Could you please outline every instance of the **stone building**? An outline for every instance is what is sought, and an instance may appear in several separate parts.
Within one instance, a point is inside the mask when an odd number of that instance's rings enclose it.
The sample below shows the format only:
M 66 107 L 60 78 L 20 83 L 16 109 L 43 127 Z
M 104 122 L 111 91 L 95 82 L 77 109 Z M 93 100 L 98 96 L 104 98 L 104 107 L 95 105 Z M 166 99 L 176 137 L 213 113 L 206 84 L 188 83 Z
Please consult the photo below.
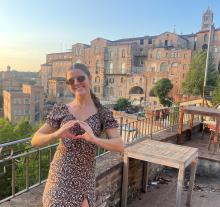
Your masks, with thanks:
M 87 65 L 92 75 L 92 84 L 93 90 L 100 99 L 105 100 L 116 100 L 121 97 L 130 98 L 137 101 L 145 100 L 149 103 L 151 98 L 150 92 L 155 83 L 160 79 L 165 77 L 170 79 L 174 87 L 171 93 L 175 101 L 180 100 L 182 96 L 181 86 L 186 74 L 189 70 L 189 66 L 193 54 L 198 51 L 207 49 L 210 27 L 211 29 L 211 39 L 210 50 L 215 59 L 216 68 L 220 70 L 220 28 L 216 28 L 212 26 L 213 20 L 213 13 L 209 7 L 204 13 L 202 17 L 202 23 L 200 31 L 194 34 L 179 35 L 174 32 L 165 32 L 159 35 L 138 37 L 134 38 L 121 39 L 113 41 L 102 38 L 97 38 L 91 41 L 90 45 L 79 43 L 72 45 L 71 51 L 63 53 L 55 53 L 46 55 L 46 64 L 41 65 L 41 82 L 46 93 L 48 93 L 49 85 L 50 80 L 61 77 L 65 77 L 66 69 L 73 63 L 83 63 Z M 153 104 L 157 104 L 154 99 Z
M 4 117 L 13 123 L 17 123 L 21 118 L 26 117 L 27 117 L 31 124 L 32 123 L 33 123 L 41 121 L 43 117 L 44 97 L 43 88 L 42 86 L 32 85 L 34 86 L 30 85 L 22 84 L 22 89 L 12 90 L 4 90 L 3 93 L 3 97 Z

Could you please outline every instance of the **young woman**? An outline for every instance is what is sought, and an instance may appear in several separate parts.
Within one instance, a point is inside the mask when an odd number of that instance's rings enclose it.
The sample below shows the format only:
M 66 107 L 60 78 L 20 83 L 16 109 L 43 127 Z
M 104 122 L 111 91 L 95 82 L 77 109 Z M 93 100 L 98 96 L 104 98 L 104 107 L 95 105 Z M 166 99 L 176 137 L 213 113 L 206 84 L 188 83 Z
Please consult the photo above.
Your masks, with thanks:
M 101 105 L 97 97 L 91 92 L 91 76 L 87 67 L 83 64 L 75 63 L 77 64 L 71 66 L 66 75 L 66 82 L 69 86 L 71 91 L 76 97 L 68 104 L 56 104 L 48 116 L 45 124 L 37 131 L 33 137 L 32 142 L 32 147 L 40 147 L 50 143 L 59 138 L 60 138 L 60 142 L 55 153 L 53 160 L 51 163 L 48 177 L 43 196 L 43 207 L 95 207 L 95 167 L 96 145 L 98 145 L 110 151 L 123 152 L 123 143 L 118 130 L 118 123 L 114 118 L 111 111 L 105 107 Z M 70 131 L 75 124 L 75 123 L 79 123 L 81 129 L 83 129 L 85 133 L 81 135 L 76 135 Z M 110 139 L 103 139 L 99 137 L 104 130 Z

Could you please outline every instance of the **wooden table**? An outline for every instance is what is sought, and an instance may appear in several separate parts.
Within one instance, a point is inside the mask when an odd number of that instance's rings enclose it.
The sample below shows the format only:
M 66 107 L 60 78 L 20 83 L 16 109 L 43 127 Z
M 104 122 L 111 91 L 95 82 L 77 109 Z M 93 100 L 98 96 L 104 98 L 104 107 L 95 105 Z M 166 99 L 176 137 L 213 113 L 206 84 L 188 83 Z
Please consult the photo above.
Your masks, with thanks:
M 190 127 L 191 133 L 192 135 L 192 131 L 194 115 L 208 116 L 211 117 L 215 118 L 216 120 L 215 132 L 217 132 L 219 131 L 220 119 L 220 110 L 213 108 L 203 107 L 191 106 L 187 106 L 180 109 L 180 121 L 179 134 L 180 136 L 179 143 L 183 144 L 182 143 L 184 142 L 182 134 L 183 128 L 183 122 L 184 114 L 191 114 L 190 123 Z M 218 133 L 215 133 L 215 136 L 213 140 L 214 148 L 214 152 L 217 151 L 219 146 Z
M 122 197 L 121 206 L 126 207 L 127 205 L 128 176 L 129 162 L 129 158 L 135 158 L 133 159 L 143 160 L 145 164 L 143 178 L 142 188 L 146 191 L 148 180 L 148 175 L 149 167 L 148 162 L 159 164 L 179 169 L 177 187 L 176 202 L 176 206 L 179 207 L 181 206 L 181 194 L 183 189 L 185 169 L 187 166 L 191 164 L 191 171 L 189 189 L 187 197 L 187 205 L 190 206 L 192 193 L 195 177 L 196 168 L 198 160 L 198 149 L 184 146 L 177 145 L 169 143 L 161 142 L 148 139 L 146 140 L 125 148 L 124 155 L 123 181 L 122 190 Z

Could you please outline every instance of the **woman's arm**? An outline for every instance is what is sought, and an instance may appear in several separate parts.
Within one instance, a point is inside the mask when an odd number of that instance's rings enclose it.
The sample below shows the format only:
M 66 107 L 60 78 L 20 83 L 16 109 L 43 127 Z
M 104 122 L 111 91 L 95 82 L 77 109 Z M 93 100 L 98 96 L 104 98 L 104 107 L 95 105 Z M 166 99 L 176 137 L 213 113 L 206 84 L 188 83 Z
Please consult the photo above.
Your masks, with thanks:
M 41 128 L 37 130 L 37 131 L 32 138 L 31 143 L 32 147 L 37 148 L 44 146 L 53 142 L 57 137 L 55 132 L 57 131 L 56 129 L 52 128 L 49 124 L 45 123 Z
M 57 129 L 56 129 L 52 127 L 48 124 L 46 123 L 39 129 L 37 131 L 34 135 L 31 142 L 32 146 L 36 148 L 44 146 L 51 143 L 57 139 L 58 138 L 70 137 L 74 138 L 76 137 L 69 133 L 69 128 L 70 128 L 78 121 L 76 120 L 72 120 L 63 125 L 61 128 Z

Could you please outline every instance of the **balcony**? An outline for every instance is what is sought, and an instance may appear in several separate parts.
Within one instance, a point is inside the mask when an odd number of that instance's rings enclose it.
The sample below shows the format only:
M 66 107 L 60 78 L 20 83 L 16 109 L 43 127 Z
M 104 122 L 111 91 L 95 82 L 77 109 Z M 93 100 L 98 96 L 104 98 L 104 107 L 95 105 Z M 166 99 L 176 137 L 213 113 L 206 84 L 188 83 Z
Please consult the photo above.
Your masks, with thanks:
M 30 145 L 30 138 L 25 139 L 0 145 L 0 168 L 1 166 L 0 178 L 1 182 L 8 180 L 10 191 L 6 196 L 3 191 L 0 192 L 1 196 L 0 207 L 13 206 L 21 207 L 28 206 L 42 206 L 41 201 L 44 186 L 47 176 L 48 168 L 53 156 L 57 143 L 38 149 L 32 149 Z M 161 166 L 152 166 L 151 169 L 149 185 L 149 192 L 142 194 L 141 187 L 143 172 L 143 162 L 131 159 L 130 163 L 129 174 L 129 186 L 128 199 L 129 207 L 142 207 L 147 203 L 149 207 L 160 206 L 168 207 L 175 206 L 175 192 L 176 172 Z M 121 117 L 116 117 L 120 124 L 120 132 L 126 147 L 146 139 L 151 139 L 176 143 L 178 137 L 179 115 L 179 108 L 169 108 L 165 114 L 164 110 L 148 111 L 146 117 L 139 117 L 130 115 L 128 119 Z M 201 139 L 198 130 L 201 116 L 196 116 L 193 131 L 194 135 L 192 140 L 185 142 L 185 145 L 199 148 L 199 156 L 200 162 L 197 171 L 198 174 L 195 188 L 204 190 L 196 190 L 193 195 L 193 206 L 217 206 L 220 201 L 218 193 L 220 182 L 219 178 L 220 166 L 220 153 L 214 155 L 209 153 L 207 149 L 208 141 L 208 135 Z M 96 184 L 96 207 L 107 206 L 118 206 L 121 200 L 122 162 L 122 155 L 97 148 Z M 156 179 L 161 176 L 170 181 L 166 184 L 159 183 Z M 185 124 L 189 122 L 190 117 L 185 114 L 184 119 Z M 187 125 L 185 125 L 184 134 L 187 140 L 188 130 Z M 212 179 L 207 179 L 207 176 L 212 177 Z M 23 151 L 18 150 L 18 146 Z M 206 176 L 205 178 L 200 176 Z

